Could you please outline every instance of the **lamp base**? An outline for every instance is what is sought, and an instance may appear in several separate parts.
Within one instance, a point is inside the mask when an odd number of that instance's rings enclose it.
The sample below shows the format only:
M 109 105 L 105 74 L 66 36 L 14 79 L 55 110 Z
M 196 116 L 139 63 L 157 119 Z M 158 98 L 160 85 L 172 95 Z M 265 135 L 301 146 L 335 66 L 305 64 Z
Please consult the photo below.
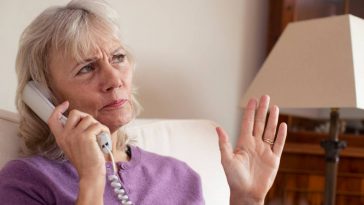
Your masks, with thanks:
M 325 151 L 325 158 L 326 162 L 333 162 L 337 163 L 339 160 L 339 154 L 341 150 L 347 147 L 347 142 L 345 141 L 340 141 L 329 139 L 327 140 L 322 140 L 320 144 L 324 149 Z
M 339 154 L 340 150 L 346 147 L 347 143 L 345 141 L 341 141 L 329 139 L 321 141 L 321 145 L 325 150 L 326 167 L 325 176 L 325 188 L 324 205 L 335 205 L 336 191 L 337 170 L 339 159 Z
M 321 145 L 325 151 L 326 168 L 325 175 L 325 186 L 324 205 L 335 205 L 336 191 L 337 170 L 338 166 L 340 150 L 346 147 L 347 143 L 344 141 L 339 141 L 338 134 L 339 136 L 339 113 L 337 108 L 332 108 L 330 115 L 330 132 L 327 140 L 321 141 Z

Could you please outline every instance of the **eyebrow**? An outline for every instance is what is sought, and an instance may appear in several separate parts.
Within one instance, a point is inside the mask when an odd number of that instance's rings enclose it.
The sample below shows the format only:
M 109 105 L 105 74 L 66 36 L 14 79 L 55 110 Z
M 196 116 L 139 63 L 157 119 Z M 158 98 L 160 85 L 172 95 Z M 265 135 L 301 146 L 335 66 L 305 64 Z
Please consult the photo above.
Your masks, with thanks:
M 96 56 L 93 57 L 85 59 L 80 62 L 76 62 L 76 65 L 71 69 L 74 70 L 79 66 L 79 65 L 84 64 L 91 62 L 93 62 L 97 60 L 99 58 Z M 119 47 L 110 53 L 111 56 L 120 51 L 121 50 L 126 50 L 121 46 Z

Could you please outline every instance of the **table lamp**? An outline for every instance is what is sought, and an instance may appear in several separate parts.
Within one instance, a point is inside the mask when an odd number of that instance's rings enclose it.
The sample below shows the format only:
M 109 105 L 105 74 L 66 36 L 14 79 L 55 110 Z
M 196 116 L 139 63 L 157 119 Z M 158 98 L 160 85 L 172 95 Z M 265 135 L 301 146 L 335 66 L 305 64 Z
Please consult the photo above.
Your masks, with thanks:
M 267 94 L 271 96 L 271 103 L 283 108 L 331 108 L 329 138 L 320 144 L 325 150 L 326 165 L 325 176 L 325 188 L 324 205 L 335 205 L 337 169 L 340 149 L 345 148 L 345 142 L 339 141 L 338 137 L 339 129 L 339 108 L 364 108 L 364 20 L 352 15 L 342 15 L 290 23 L 284 31 L 244 95 L 240 105 L 245 106 L 249 98 Z

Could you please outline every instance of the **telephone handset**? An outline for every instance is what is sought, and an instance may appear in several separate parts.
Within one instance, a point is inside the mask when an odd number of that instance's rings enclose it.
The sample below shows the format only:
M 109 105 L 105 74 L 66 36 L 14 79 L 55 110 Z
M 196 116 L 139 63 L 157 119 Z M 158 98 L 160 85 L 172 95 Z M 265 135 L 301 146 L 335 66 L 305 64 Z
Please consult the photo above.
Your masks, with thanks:
M 25 87 L 22 94 L 24 102 L 45 122 L 47 122 L 49 118 L 55 107 L 49 100 L 51 95 L 48 90 L 35 81 L 29 81 Z M 112 149 L 112 143 L 109 135 L 105 132 L 101 132 L 101 133 L 97 135 L 97 141 L 101 149 L 105 154 L 109 154 Z M 60 120 L 63 125 L 66 123 L 67 119 L 63 114 L 60 119 Z
M 25 87 L 22 94 L 24 102 L 44 121 L 47 122 L 49 118 L 55 107 L 49 100 L 51 96 L 48 90 L 35 81 L 29 81 Z M 108 177 L 115 192 L 119 201 L 124 205 L 131 205 L 133 204 L 129 198 L 122 184 L 120 179 L 117 174 L 117 170 L 112 152 L 111 153 L 112 148 L 112 144 L 110 136 L 106 132 L 102 132 L 97 135 L 97 140 L 100 147 L 103 152 L 110 155 L 112 162 L 114 173 Z M 66 123 L 67 119 L 63 114 L 60 119 L 60 120 L 63 125 Z

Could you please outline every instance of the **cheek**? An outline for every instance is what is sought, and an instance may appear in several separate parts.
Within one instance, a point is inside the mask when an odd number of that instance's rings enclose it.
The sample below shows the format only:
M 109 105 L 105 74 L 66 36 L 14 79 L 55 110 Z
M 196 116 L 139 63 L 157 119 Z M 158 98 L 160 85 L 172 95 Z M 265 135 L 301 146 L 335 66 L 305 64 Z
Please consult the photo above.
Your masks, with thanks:
M 95 97 L 90 93 L 85 92 L 81 92 L 75 95 L 70 95 L 68 99 L 70 103 L 70 109 L 76 109 L 81 111 L 92 115 L 95 116 L 97 111 L 98 103 L 97 98 Z
M 122 72 L 122 76 L 124 83 L 130 86 L 130 85 L 132 81 L 133 75 L 133 71 L 134 71 L 132 66 L 131 66 L 129 62 L 128 62 L 126 66 L 125 64 L 124 70 Z
M 125 84 L 128 89 L 131 89 L 132 83 L 133 73 L 132 69 L 129 68 L 127 73 L 124 74 L 124 80 L 123 80 Z
M 55 99 L 55 104 L 60 104 L 67 100 L 69 101 L 69 98 L 67 97 L 68 95 L 63 91 L 58 90 L 54 89 L 52 89 L 52 92 Z
M 93 95 L 85 90 L 74 90 L 75 86 L 71 91 L 69 89 L 65 89 L 58 92 L 57 99 L 60 103 L 61 103 L 67 100 L 70 104 L 69 109 L 66 111 L 68 112 L 74 109 L 90 114 L 94 116 L 96 115 L 97 102 L 93 99 Z

